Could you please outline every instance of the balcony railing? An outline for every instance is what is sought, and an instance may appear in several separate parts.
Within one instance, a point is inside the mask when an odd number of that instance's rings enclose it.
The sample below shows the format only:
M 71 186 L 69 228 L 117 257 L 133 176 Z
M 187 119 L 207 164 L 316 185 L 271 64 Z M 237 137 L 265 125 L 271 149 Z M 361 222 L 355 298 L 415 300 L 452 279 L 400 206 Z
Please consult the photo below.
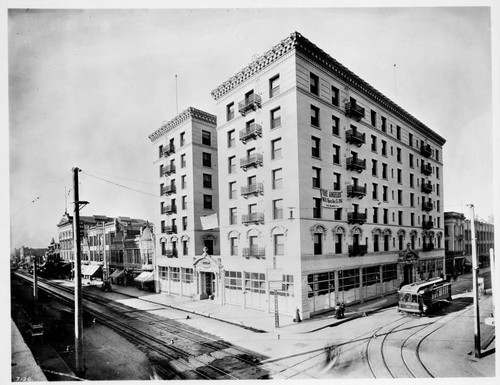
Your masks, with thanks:
M 425 243 L 427 244 L 423 244 L 423 251 L 426 252 L 434 250 L 434 244 L 432 243 Z
M 356 104 L 350 102 L 346 102 L 345 105 L 345 114 L 346 116 L 354 119 L 359 122 L 360 120 L 364 118 L 365 114 L 365 109 L 361 107 Z
M 253 257 L 258 258 L 265 257 L 265 248 L 263 247 L 259 247 L 256 245 L 254 245 L 247 248 L 243 248 L 242 253 L 243 257 L 248 258 Z
M 240 166 L 245 172 L 248 168 L 252 167 L 255 167 L 262 166 L 263 162 L 263 155 L 261 154 L 253 154 L 251 155 L 240 159 Z
M 171 154 L 175 153 L 175 146 L 173 145 L 171 145 L 169 146 L 163 150 L 163 156 L 166 157 L 170 156 Z
M 241 220 L 243 224 L 256 223 L 263 223 L 264 221 L 264 213 L 262 212 L 254 212 L 256 213 L 243 214 L 241 218 Z
M 178 257 L 178 250 L 176 249 L 166 249 L 166 254 L 164 255 L 169 258 Z
M 363 198 L 366 194 L 366 188 L 365 186 L 353 185 L 348 185 L 347 188 L 347 196 L 350 197 L 356 197 Z
M 363 144 L 365 143 L 365 133 L 361 133 L 355 130 L 350 130 L 346 131 L 346 142 L 357 145 L 359 147 Z
M 160 195 L 169 195 L 175 193 L 176 193 L 176 186 L 170 185 L 172 186 L 165 186 L 162 191 L 162 194 Z
M 251 110 L 255 111 L 256 109 L 261 107 L 261 98 L 259 95 L 255 94 L 251 94 L 242 101 L 238 103 L 238 108 L 241 115 L 245 116 L 246 113 Z
M 252 194 L 257 195 L 262 194 L 263 192 L 263 183 L 256 183 L 251 185 L 243 186 L 241 188 L 241 195 L 246 197 L 247 196 Z
M 365 213 L 355 212 L 348 212 L 348 223 L 352 224 L 353 223 L 357 223 L 362 225 L 362 224 L 366 222 L 367 216 Z
M 430 163 L 425 164 L 425 163 L 422 162 L 421 167 L 421 172 L 426 175 L 428 176 L 428 175 L 432 174 L 432 167 Z
M 162 214 L 165 214 L 169 215 L 173 213 L 177 213 L 177 209 L 176 205 L 168 205 L 164 207 L 163 210 Z
M 167 234 L 177 234 L 177 226 L 175 225 L 171 225 L 169 226 L 165 226 L 164 229 L 164 233 Z
M 432 184 L 431 182 L 423 182 L 421 186 L 421 191 L 425 193 L 431 193 L 433 189 Z
M 346 165 L 347 169 L 350 170 L 356 171 L 360 173 L 364 170 L 366 169 L 366 160 L 364 159 L 360 159 L 356 157 L 349 157 L 351 158 L 347 158 Z
M 433 210 L 433 202 L 431 201 L 425 201 L 427 202 L 422 202 L 422 210 L 425 211 L 429 211 Z
M 360 255 L 361 256 L 367 253 L 367 245 L 349 245 L 348 248 L 348 252 L 350 257 Z
M 432 152 L 431 146 L 429 144 L 425 144 L 420 147 L 420 151 L 421 155 L 427 158 L 431 156 Z
M 423 221 L 422 223 L 422 227 L 424 230 L 428 230 L 433 228 L 433 221 Z
M 164 175 L 167 176 L 168 176 L 176 172 L 176 168 L 175 165 L 169 165 L 164 168 Z
M 255 139 L 262 136 L 262 126 L 258 124 L 252 122 L 249 126 L 239 132 L 239 136 L 240 140 L 244 143 L 251 139 Z

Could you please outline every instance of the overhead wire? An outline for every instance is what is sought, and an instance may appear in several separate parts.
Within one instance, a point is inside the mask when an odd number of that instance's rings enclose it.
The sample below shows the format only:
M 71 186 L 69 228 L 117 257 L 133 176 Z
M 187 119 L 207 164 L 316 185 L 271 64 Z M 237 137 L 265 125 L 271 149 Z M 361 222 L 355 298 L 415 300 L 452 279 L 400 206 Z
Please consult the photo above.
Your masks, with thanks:
M 127 186 L 108 180 L 89 173 L 84 171 L 80 171 L 84 174 L 94 178 L 108 183 L 120 187 L 133 191 L 150 196 L 157 198 L 161 195 L 155 194 L 136 189 L 131 187 Z

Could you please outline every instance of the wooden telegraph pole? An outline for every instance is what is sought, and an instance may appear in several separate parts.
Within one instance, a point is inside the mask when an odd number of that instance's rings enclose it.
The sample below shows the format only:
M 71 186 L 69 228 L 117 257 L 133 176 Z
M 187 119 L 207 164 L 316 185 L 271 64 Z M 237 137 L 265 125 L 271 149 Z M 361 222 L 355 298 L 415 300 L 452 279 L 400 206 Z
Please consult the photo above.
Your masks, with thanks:
M 475 357 L 481 358 L 481 351 L 480 328 L 480 315 L 479 310 L 478 287 L 478 267 L 476 246 L 475 222 L 474 205 L 470 203 L 471 213 L 471 237 L 472 255 L 473 283 L 474 319 L 474 345 Z

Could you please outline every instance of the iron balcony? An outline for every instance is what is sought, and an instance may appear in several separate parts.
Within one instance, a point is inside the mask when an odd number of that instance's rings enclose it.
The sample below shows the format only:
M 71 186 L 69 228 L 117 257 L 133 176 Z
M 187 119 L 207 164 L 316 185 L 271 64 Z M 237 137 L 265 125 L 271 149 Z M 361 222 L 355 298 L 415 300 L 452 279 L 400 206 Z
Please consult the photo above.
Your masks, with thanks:
M 257 195 L 263 193 L 263 183 L 256 183 L 251 185 L 243 186 L 241 188 L 241 195 L 245 197 L 252 194 Z
M 251 94 L 242 101 L 238 103 L 238 107 L 239 111 L 242 116 L 245 116 L 246 113 L 251 110 L 255 111 L 256 109 L 261 107 L 261 98 L 259 95 L 255 94 Z
M 422 202 L 422 210 L 425 211 L 429 211 L 433 210 L 433 203 L 432 201 L 428 201 L 426 202 Z
M 420 151 L 421 155 L 427 158 L 431 156 L 432 152 L 431 146 L 429 144 L 425 144 L 420 147 Z
M 367 253 L 367 245 L 349 245 L 348 248 L 349 257 L 356 256 L 361 256 Z
M 174 186 L 165 186 L 162 191 L 162 195 L 169 195 L 175 193 L 176 193 L 176 187 Z
M 164 175 L 167 176 L 168 176 L 176 172 L 176 168 L 175 165 L 169 165 L 164 168 Z
M 354 119 L 359 122 L 360 120 L 364 118 L 365 114 L 365 109 L 361 107 L 356 104 L 350 102 L 346 102 L 345 105 L 345 114 L 346 116 Z
M 171 154 L 175 153 L 175 146 L 173 145 L 171 145 L 169 146 L 163 150 L 163 156 L 166 157 L 170 156 Z
M 425 175 L 430 176 L 428 175 L 432 174 L 432 167 L 430 163 L 424 164 L 422 161 L 421 168 L 421 172 Z
M 434 244 L 432 243 L 427 243 L 423 245 L 423 251 L 426 252 L 434 250 Z
M 422 227 L 424 230 L 428 230 L 433 228 L 433 221 L 423 221 L 422 226 Z
M 423 182 L 421 186 L 421 191 L 425 193 L 431 193 L 433 189 L 432 184 L 431 182 Z
M 261 154 L 253 154 L 251 155 L 240 159 L 240 166 L 245 172 L 248 168 L 252 167 L 256 167 L 264 165 L 263 164 L 263 155 Z
M 243 214 L 241 218 L 241 220 L 243 224 L 256 223 L 263 223 L 264 221 L 264 213 L 262 212 L 254 212 L 256 213 Z
M 363 198 L 366 194 L 366 188 L 365 186 L 353 185 L 348 185 L 347 188 L 347 196 L 350 197 L 354 197 Z
M 167 234 L 177 234 L 177 226 L 175 225 L 171 225 L 169 226 L 165 226 L 164 229 L 164 233 Z
M 168 205 L 164 207 L 163 210 L 162 214 L 166 214 L 169 215 L 173 213 L 177 213 L 177 210 L 176 205 Z
M 176 249 L 166 249 L 166 254 L 165 254 L 168 258 L 177 257 L 178 255 L 178 250 Z
M 366 222 L 367 217 L 365 213 L 355 212 L 348 212 L 348 223 L 350 224 L 354 223 L 363 224 Z
M 258 247 L 256 244 L 252 246 L 245 248 L 243 248 L 242 253 L 243 257 L 247 258 L 254 257 L 258 258 L 266 256 L 265 255 L 265 248 L 263 247 Z
M 346 131 L 346 142 L 357 145 L 359 147 L 363 144 L 365 143 L 365 133 L 361 133 L 355 130 L 350 130 Z
M 239 136 L 240 140 L 244 143 L 251 139 L 255 139 L 262 136 L 262 126 L 258 124 L 252 122 L 249 126 L 239 132 Z
M 366 160 L 364 159 L 360 159 L 356 157 L 349 157 L 351 158 L 347 158 L 346 165 L 347 169 L 349 170 L 356 171 L 359 173 L 366 169 Z

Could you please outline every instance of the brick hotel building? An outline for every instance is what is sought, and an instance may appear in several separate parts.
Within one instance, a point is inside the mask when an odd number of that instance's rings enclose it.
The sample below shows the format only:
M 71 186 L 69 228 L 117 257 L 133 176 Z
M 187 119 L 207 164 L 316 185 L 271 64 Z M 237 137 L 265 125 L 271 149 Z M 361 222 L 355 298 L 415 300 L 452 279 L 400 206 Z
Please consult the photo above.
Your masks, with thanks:
M 279 313 L 294 315 L 297 308 L 303 318 L 331 309 L 339 302 L 349 304 L 395 292 L 401 284 L 444 274 L 443 205 L 443 138 L 379 92 L 300 34 L 294 33 L 212 91 L 216 106 L 217 145 L 210 153 L 218 159 L 219 231 L 216 235 L 220 250 L 213 250 L 214 257 L 200 263 L 201 258 L 188 258 L 181 264 L 196 277 L 189 282 L 167 272 L 165 285 L 186 284 L 200 294 L 200 280 L 208 283 L 206 272 L 210 272 L 212 297 L 216 302 L 274 312 L 273 292 L 269 274 L 279 272 L 282 281 L 277 294 Z M 165 146 L 172 138 L 168 135 L 163 139 L 154 137 Z M 201 136 L 203 131 L 196 129 L 191 134 Z M 217 210 L 214 193 L 213 209 Z

